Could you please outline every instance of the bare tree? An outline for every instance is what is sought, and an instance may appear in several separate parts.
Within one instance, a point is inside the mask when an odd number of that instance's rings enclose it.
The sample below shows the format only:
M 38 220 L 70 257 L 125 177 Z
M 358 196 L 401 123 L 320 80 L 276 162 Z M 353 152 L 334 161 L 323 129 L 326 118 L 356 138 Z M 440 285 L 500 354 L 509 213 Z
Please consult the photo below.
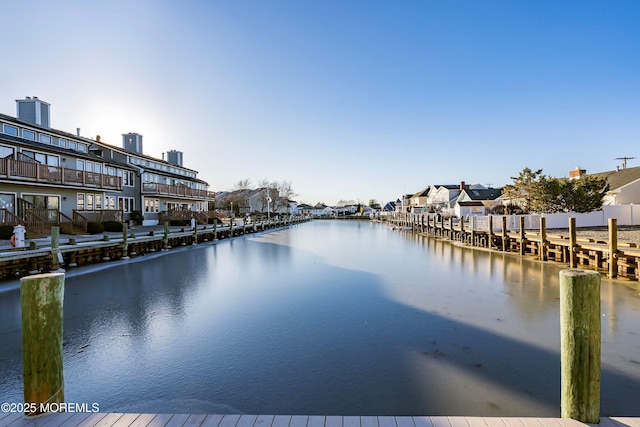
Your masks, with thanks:
M 251 180 L 247 178 L 243 179 L 241 179 L 235 183 L 229 191 L 232 192 L 238 190 L 245 190 L 250 188 L 252 184 L 251 185 Z

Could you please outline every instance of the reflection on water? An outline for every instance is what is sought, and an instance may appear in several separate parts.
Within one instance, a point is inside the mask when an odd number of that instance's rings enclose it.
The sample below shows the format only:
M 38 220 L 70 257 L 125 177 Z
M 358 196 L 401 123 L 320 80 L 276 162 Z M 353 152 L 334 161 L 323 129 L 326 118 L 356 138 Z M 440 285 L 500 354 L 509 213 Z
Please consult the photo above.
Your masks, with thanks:
M 398 415 L 559 416 L 560 380 L 559 341 L 558 266 L 498 253 L 464 248 L 430 238 L 392 231 L 379 224 L 320 220 L 279 231 L 179 249 L 98 268 L 77 270 L 67 275 L 65 299 L 65 377 L 67 402 L 98 402 L 102 411 L 243 413 L 282 414 Z M 640 415 L 640 338 L 636 329 L 640 318 L 640 299 L 637 285 L 602 281 L 603 340 L 602 415 Z M 14 286 L 4 284 L 0 296 L 0 400 L 18 402 L 22 400 L 19 295 Z

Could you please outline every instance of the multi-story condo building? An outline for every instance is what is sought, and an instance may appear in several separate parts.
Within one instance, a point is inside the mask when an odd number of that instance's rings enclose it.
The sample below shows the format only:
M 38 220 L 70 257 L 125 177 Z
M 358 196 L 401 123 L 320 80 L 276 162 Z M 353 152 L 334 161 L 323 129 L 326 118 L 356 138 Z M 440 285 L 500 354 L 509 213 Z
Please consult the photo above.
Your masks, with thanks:
M 35 97 L 27 97 L 23 100 L 17 100 L 17 118 L 0 113 L 0 224 L 23 224 L 31 235 L 46 233 L 52 225 L 59 225 L 66 233 L 86 231 L 87 221 L 128 220 L 139 210 L 146 224 L 154 224 L 167 219 L 178 218 L 182 219 L 195 218 L 202 222 L 208 219 L 208 202 L 214 198 L 206 182 L 197 178 L 197 171 L 182 166 L 182 152 L 169 151 L 168 162 L 142 154 L 142 135 L 132 133 L 124 134 L 122 148 L 106 144 L 97 136 L 93 139 L 81 137 L 79 128 L 75 134 L 50 128 L 50 105 Z

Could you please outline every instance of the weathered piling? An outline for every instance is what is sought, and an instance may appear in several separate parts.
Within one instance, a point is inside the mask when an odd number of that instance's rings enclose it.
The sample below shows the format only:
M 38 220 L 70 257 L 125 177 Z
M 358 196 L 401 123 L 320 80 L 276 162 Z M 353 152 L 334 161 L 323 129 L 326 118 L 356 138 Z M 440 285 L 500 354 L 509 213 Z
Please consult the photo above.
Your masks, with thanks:
M 617 257 L 617 219 L 611 218 L 608 220 L 609 242 L 609 278 L 616 278 L 618 274 Z
M 123 231 L 122 240 L 122 255 L 121 259 L 129 259 L 128 252 L 128 226 L 126 222 L 123 223 L 123 228 L 122 233 Z
M 63 359 L 63 319 L 64 273 L 59 272 L 23 277 L 20 281 L 20 288 L 22 319 L 23 364 L 24 400 L 27 405 L 25 416 L 35 416 L 48 412 L 51 404 L 58 404 L 64 402 Z
M 524 256 L 526 252 L 526 247 L 525 226 L 525 218 L 522 216 L 520 216 L 519 221 L 519 229 L 520 251 L 520 256 Z
M 574 216 L 569 219 L 569 245 L 568 249 L 569 253 L 569 263 L 571 268 L 577 268 L 577 242 L 576 219 Z
M 585 423 L 598 423 L 600 408 L 600 356 L 601 336 L 600 303 L 600 276 L 598 272 L 571 269 L 560 271 L 560 303 L 561 343 L 561 417 L 572 418 Z
M 546 222 L 546 218 L 540 216 L 540 232 L 539 255 L 539 259 L 542 261 L 547 261 L 547 256 L 546 249 L 547 245 Z
M 51 271 L 55 271 L 59 270 L 62 262 L 62 256 L 59 249 L 60 227 L 58 226 L 53 226 L 51 229 Z
M 507 219 L 506 216 L 502 216 L 502 224 L 501 222 L 502 230 L 502 251 L 505 252 L 507 251 L 508 245 L 507 223 Z

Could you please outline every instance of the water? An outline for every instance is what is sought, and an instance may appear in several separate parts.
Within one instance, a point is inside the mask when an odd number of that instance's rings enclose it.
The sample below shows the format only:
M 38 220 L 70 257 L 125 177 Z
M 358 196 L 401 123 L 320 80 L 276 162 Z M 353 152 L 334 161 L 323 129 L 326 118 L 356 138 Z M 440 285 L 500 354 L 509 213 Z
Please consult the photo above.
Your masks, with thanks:
M 559 267 L 513 256 L 459 247 L 445 242 L 390 230 L 379 224 L 344 221 L 317 221 L 278 231 L 173 250 L 165 253 L 68 272 L 65 287 L 65 390 L 67 402 L 98 402 L 101 411 L 126 412 L 382 415 L 560 416 Z M 637 283 L 603 280 L 602 293 L 603 334 L 602 415 L 640 415 L 640 293 Z M 16 283 L 4 283 L 0 289 L 0 401 L 22 402 L 19 292 Z

